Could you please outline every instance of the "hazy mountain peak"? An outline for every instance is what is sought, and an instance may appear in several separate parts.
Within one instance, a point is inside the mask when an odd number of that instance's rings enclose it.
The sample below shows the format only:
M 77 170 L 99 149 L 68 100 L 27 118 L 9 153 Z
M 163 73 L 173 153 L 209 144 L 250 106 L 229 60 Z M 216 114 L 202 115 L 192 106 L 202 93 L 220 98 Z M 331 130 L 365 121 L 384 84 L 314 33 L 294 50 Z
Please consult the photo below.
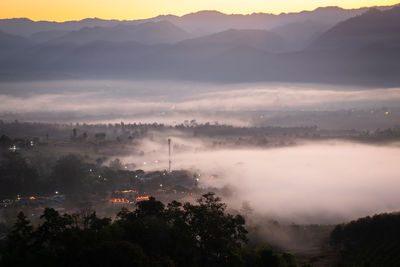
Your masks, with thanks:
M 159 21 L 148 21 L 138 24 L 133 25 L 120 23 L 114 26 L 106 27 L 101 26 L 85 27 L 79 30 L 70 32 L 52 41 L 57 43 L 64 42 L 71 42 L 81 44 L 100 40 L 105 41 L 121 42 L 134 41 L 145 44 L 168 43 L 174 43 L 190 37 L 190 35 L 172 23 L 166 20 Z
M 27 39 L 16 35 L 10 34 L 0 30 L 0 45 L 6 43 L 16 43 L 29 42 L 29 40 Z
M 314 10 L 315 11 L 337 11 L 344 10 L 343 8 L 336 6 L 328 6 L 324 7 L 319 7 Z
M 381 12 L 383 12 L 378 9 L 373 7 L 374 8 L 370 8 L 362 15 L 367 16 L 373 15 L 380 14 Z
M 174 24 L 168 20 L 162 20 L 158 21 L 155 21 L 157 22 L 151 21 L 149 21 L 155 24 L 156 25 L 163 26 L 167 26 L 169 27 L 180 28 L 178 27 Z M 180 29 L 180 30 L 184 31 L 181 29 Z M 148 23 L 150 22 L 145 22 Z
M 219 11 L 213 10 L 202 10 L 200 11 L 199 11 L 187 14 L 182 16 L 182 18 L 187 17 L 199 16 L 204 17 L 218 17 L 227 15 Z
M 107 20 L 95 17 L 93 18 L 86 18 L 78 21 L 81 22 L 102 22 L 107 21 Z
M 28 18 L 8 18 L 6 19 L 1 19 L 2 21 L 13 22 L 34 22 L 34 21 Z
M 355 47 L 359 48 L 362 47 L 369 46 L 374 43 L 381 42 L 397 44 L 396 40 L 400 40 L 400 7 L 395 7 L 391 9 L 382 11 L 375 8 L 371 8 L 364 13 L 339 23 L 325 33 L 311 45 L 311 48 L 326 49 L 348 48 Z

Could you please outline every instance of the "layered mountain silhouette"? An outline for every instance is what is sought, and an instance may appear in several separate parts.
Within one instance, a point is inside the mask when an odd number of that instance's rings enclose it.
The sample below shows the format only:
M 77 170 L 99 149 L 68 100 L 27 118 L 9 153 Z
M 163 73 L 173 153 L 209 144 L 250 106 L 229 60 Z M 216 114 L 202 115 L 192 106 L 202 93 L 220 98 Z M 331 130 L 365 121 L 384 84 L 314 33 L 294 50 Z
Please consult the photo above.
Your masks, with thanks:
M 395 8 L 385 11 L 381 11 L 377 9 L 371 9 L 362 15 L 350 19 L 337 24 L 337 25 L 318 38 L 311 46 L 312 49 L 336 49 L 341 48 L 345 49 L 354 48 L 358 48 L 377 45 L 400 45 L 400 7 L 393 7 Z
M 282 56 L 281 64 L 286 67 L 291 65 L 309 73 L 313 73 L 319 77 L 322 81 L 327 80 L 335 82 L 335 77 L 340 78 L 340 81 L 351 83 L 357 83 L 361 82 L 366 84 L 385 85 L 398 85 L 400 80 L 399 78 L 400 68 L 400 7 L 395 7 L 389 10 L 381 11 L 376 9 L 372 9 L 361 15 L 339 23 L 314 41 L 303 51 Z
M 308 20 L 301 22 L 296 22 L 287 24 L 273 28 L 271 31 L 276 33 L 288 41 L 288 49 L 293 50 L 300 50 L 305 48 L 318 38 L 321 35 L 333 26 L 331 24 L 315 20 Z
M 42 31 L 34 33 L 28 37 L 28 38 L 37 43 L 41 43 L 50 41 L 61 37 L 69 33 L 69 31 L 63 30 L 50 30 L 46 31 Z
M 33 26 L 25 31 L 24 37 L 9 34 L 10 29 L 20 29 L 21 23 L 32 23 L 25 20 L 15 20 L 17 24 L 10 26 L 12 20 L 0 21 L 0 30 L 7 24 L 8 33 L 0 31 L 0 79 L 109 78 L 182 79 L 204 81 L 239 82 L 265 81 L 306 82 L 336 83 L 376 86 L 400 86 L 400 7 L 382 7 L 374 9 L 345 10 L 338 8 L 321 8 L 313 11 L 278 15 L 259 14 L 245 15 L 226 15 L 218 12 L 204 11 L 180 17 L 172 16 L 162 16 L 147 20 L 135 21 L 107 21 L 95 19 L 85 21 L 60 23 L 42 22 L 40 30 L 33 32 Z M 71 29 L 79 24 L 83 27 Z M 83 26 L 90 22 L 92 26 Z M 209 32 L 214 24 L 214 31 Z
M 32 44 L 33 43 L 29 39 L 14 35 L 1 31 L 0 32 L 0 58 L 9 55 L 13 54 L 15 52 L 20 51 L 20 50 L 29 48 Z
M 289 24 L 298 23 L 302 23 L 306 21 L 312 20 L 319 23 L 332 26 L 339 22 L 363 13 L 367 10 L 366 8 L 354 9 L 344 9 L 336 7 L 326 7 L 322 8 L 318 8 L 312 11 L 306 11 L 295 13 L 284 13 L 277 15 L 261 13 L 255 13 L 248 15 L 231 14 L 231 15 L 224 14 L 216 11 L 202 11 L 185 15 L 181 17 L 169 15 L 156 17 L 155 19 L 164 20 L 168 20 L 183 29 L 194 34 L 202 35 L 214 33 L 232 29 L 255 29 L 270 30 L 274 28 Z M 385 9 L 388 7 L 377 7 L 380 9 Z
M 118 25 L 110 27 L 102 27 L 98 26 L 94 27 L 86 27 L 77 31 L 73 31 L 52 40 L 51 42 L 56 43 L 70 42 L 73 43 L 82 44 L 97 41 L 116 41 L 120 42 L 133 41 L 139 42 L 145 44 L 170 43 L 174 43 L 191 37 L 191 35 L 169 22 L 170 21 L 163 21 L 155 22 L 151 21 L 135 25 Z
M 0 30 L 22 36 L 27 37 L 31 36 L 33 34 L 44 31 L 75 31 L 81 29 L 85 27 L 108 27 L 117 25 L 122 23 L 118 20 L 105 20 L 94 18 L 89 18 L 78 21 L 57 22 L 45 21 L 33 21 L 29 19 L 25 18 L 16 18 L 12 19 L 0 19 Z M 125 24 L 136 24 L 140 23 L 140 21 L 126 21 Z
M 248 15 L 230 14 L 226 14 L 216 11 L 201 11 L 182 16 L 166 15 L 140 20 L 106 20 L 95 18 L 89 18 L 78 21 L 55 22 L 45 21 L 33 21 L 26 18 L 4 19 L 0 19 L 0 30 L 13 34 L 28 37 L 38 32 L 67 31 L 78 31 L 83 28 L 88 27 L 110 27 L 118 25 L 135 25 L 150 21 L 168 21 L 187 32 L 197 36 L 205 35 L 219 32 L 231 29 L 258 29 L 267 30 L 288 24 L 299 23 L 311 20 L 320 23 L 332 26 L 339 22 L 361 14 L 368 10 L 367 8 L 353 9 L 344 9 L 336 7 L 325 7 L 323 8 L 318 8 L 312 11 L 306 11 L 295 13 L 283 13 L 279 15 L 260 13 L 256 13 Z M 391 7 L 377 7 L 382 11 Z
M 212 45 L 217 46 L 227 46 L 225 47 L 234 46 L 248 46 L 259 50 L 263 50 L 271 52 L 281 52 L 285 50 L 287 44 L 285 40 L 275 33 L 263 30 L 243 30 L 231 29 L 225 31 L 201 37 L 190 39 L 185 40 L 180 42 L 179 44 L 189 46 L 208 46 Z

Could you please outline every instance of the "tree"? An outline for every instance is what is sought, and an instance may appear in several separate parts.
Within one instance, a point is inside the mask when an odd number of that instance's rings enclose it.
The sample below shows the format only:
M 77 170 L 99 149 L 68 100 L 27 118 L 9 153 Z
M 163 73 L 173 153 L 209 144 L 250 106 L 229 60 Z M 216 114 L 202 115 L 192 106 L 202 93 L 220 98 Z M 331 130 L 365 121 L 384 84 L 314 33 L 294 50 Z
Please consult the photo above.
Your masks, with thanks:
M 85 164 L 83 162 L 78 156 L 74 155 L 68 155 L 61 158 L 57 161 L 52 174 L 53 186 L 55 190 L 65 193 L 70 193 L 79 192 L 84 190 L 85 180 L 87 176 L 87 168 L 85 168 Z
M 8 148 L 12 143 L 12 139 L 9 137 L 5 135 L 1 135 L 0 140 L 0 147 Z
M 13 227 L 11 232 L 8 236 L 3 260 L 4 266 L 17 266 L 23 262 L 24 258 L 27 258 L 29 251 L 33 241 L 33 228 L 29 221 L 22 211 L 17 215 L 17 219 Z
M 280 257 L 267 247 L 262 247 L 256 250 L 241 247 L 247 242 L 243 216 L 225 213 L 226 205 L 211 192 L 202 196 L 196 204 L 187 203 L 183 204 L 176 201 L 171 202 L 167 206 L 153 198 L 137 203 L 135 210 L 122 209 L 114 221 L 109 218 L 98 218 L 94 212 L 83 217 L 67 215 L 61 215 L 53 209 L 45 209 L 38 227 L 33 228 L 25 216 L 20 213 L 12 231 L 6 239 L 6 249 L 0 252 L 0 266 L 69 266 L 176 266 L 251 266 L 292 267 L 294 262 L 292 255 L 286 254 Z
M 7 197 L 14 197 L 18 194 L 27 195 L 32 194 L 36 192 L 38 188 L 39 178 L 37 173 L 35 169 L 29 166 L 25 160 L 17 153 L 9 152 L 11 153 L 4 153 L 3 156 L 4 160 L 0 163 L 0 198 Z
M 115 158 L 117 159 L 110 161 L 110 168 L 113 170 L 118 171 L 116 170 L 121 170 L 122 168 L 122 163 L 119 158 Z
M 198 205 L 193 205 L 189 203 L 185 203 L 184 208 L 190 228 L 196 239 L 196 246 L 200 249 L 202 265 L 227 263 L 237 249 L 240 249 L 241 245 L 247 241 L 246 235 L 247 231 L 244 226 L 245 222 L 244 218 L 240 215 L 234 216 L 230 214 L 225 214 L 226 204 L 222 203 L 220 198 L 216 197 L 214 193 L 206 193 L 198 201 Z

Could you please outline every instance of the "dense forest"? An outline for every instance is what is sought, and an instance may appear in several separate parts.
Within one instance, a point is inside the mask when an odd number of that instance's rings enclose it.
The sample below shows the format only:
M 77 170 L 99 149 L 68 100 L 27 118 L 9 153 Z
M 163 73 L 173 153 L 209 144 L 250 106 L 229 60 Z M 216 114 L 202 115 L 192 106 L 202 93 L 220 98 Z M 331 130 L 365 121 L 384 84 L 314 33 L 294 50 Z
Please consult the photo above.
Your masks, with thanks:
M 246 246 L 247 239 L 246 235 L 245 220 L 241 215 L 232 215 L 225 212 L 226 206 L 212 192 L 202 196 L 196 204 L 184 203 L 173 201 L 166 206 L 161 202 L 154 199 L 137 203 L 135 210 L 131 211 L 122 208 L 114 221 L 109 218 L 98 218 L 95 213 L 79 216 L 65 214 L 61 215 L 53 209 L 46 209 L 41 217 L 42 222 L 34 227 L 23 213 L 19 213 L 17 220 L 6 240 L 2 245 L 2 255 L 0 263 L 4 266 L 283 266 L 296 266 L 294 257 L 288 253 L 276 254 L 269 248 L 265 246 L 254 248 Z
M 336 226 L 331 235 L 331 244 L 340 252 L 341 258 L 341 263 L 339 266 L 400 266 L 400 213 L 392 213 L 390 214 L 382 214 L 358 219 L 349 223 Z
M 46 208 L 40 218 L 39 223 L 33 223 L 21 211 L 17 216 L 14 224 L 6 237 L 0 240 L 0 266 L 7 266 L 261 266 L 279 267 L 306 266 L 332 266 L 336 267 L 365 266 L 399 266 L 400 258 L 399 234 L 400 213 L 386 213 L 363 218 L 336 226 L 330 234 L 330 247 L 326 247 L 319 257 L 308 259 L 309 264 L 297 259 L 291 254 L 267 245 L 256 245 L 248 239 L 248 231 L 244 217 L 237 213 L 232 215 L 226 211 L 227 206 L 213 192 L 202 195 L 195 203 L 173 201 L 166 205 L 152 197 L 147 201 L 137 202 L 135 209 L 122 208 L 113 218 L 105 217 L 98 217 L 94 211 L 77 214 L 62 214 L 51 208 Z M 328 253 L 333 253 L 334 257 L 327 257 Z

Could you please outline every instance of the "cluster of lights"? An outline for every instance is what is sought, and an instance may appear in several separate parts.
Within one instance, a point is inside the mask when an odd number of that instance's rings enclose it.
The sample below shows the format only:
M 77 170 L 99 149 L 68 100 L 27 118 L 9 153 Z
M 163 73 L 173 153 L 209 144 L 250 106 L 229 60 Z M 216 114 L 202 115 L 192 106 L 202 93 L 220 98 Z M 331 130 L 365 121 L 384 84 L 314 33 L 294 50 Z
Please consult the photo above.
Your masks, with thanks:
M 124 190 L 120 192 L 125 193 L 131 193 L 138 194 L 139 192 L 135 190 Z
M 138 202 L 143 201 L 148 201 L 150 198 L 150 196 L 140 196 L 136 198 L 137 203 Z
M 130 203 L 130 201 L 128 199 L 124 198 L 112 198 L 114 199 L 110 199 L 109 202 L 114 203 Z
M 158 160 L 154 160 L 153 163 L 157 164 L 161 161 Z M 145 161 L 144 160 L 143 165 L 147 165 L 149 163 Z M 127 167 L 128 166 L 125 166 L 125 170 Z M 150 163 L 151 163 L 151 162 L 150 161 Z

